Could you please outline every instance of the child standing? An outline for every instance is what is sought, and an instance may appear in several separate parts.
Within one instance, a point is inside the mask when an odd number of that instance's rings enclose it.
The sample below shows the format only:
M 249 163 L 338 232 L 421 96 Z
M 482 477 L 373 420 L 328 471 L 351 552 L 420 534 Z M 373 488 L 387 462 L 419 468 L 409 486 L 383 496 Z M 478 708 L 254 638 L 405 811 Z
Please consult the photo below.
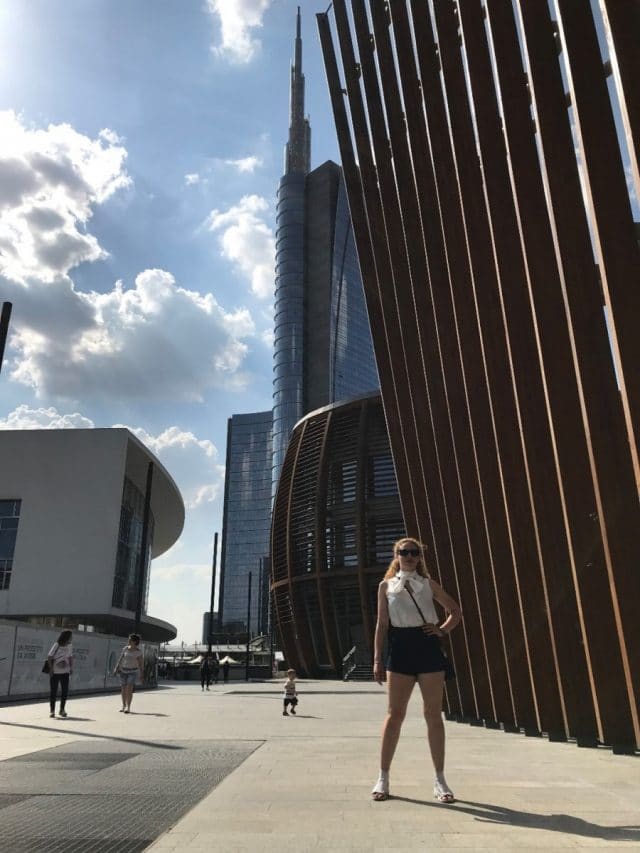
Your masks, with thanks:
M 298 702 L 296 687 L 296 671 L 290 668 L 287 672 L 287 680 L 284 685 L 283 710 L 283 715 L 288 716 L 287 706 L 291 705 L 291 714 L 295 715 L 296 711 L 295 708 Z

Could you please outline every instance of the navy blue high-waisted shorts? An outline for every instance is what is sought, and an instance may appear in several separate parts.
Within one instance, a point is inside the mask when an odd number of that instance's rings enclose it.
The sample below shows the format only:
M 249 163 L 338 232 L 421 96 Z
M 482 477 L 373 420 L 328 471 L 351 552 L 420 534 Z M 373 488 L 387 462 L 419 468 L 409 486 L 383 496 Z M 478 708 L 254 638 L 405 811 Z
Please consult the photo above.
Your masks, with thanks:
M 445 671 L 445 680 L 455 679 L 455 672 L 452 664 L 443 649 L 439 638 L 425 634 L 421 627 L 403 628 L 398 628 L 390 626 L 386 670 L 397 673 L 414 676 L 425 673 Z

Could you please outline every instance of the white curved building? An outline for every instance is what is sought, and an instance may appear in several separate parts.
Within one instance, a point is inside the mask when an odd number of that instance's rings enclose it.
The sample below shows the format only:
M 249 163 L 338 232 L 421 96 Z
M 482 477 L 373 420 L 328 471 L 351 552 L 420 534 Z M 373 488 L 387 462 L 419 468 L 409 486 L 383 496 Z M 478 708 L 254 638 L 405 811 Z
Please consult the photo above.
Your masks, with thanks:
M 150 560 L 167 551 L 179 539 L 184 523 L 184 504 L 178 488 L 165 468 L 133 434 L 124 428 L 91 429 L 0 431 L 0 616 L 63 627 L 92 626 L 96 631 L 124 636 L 133 630 L 138 588 L 137 579 L 148 464 L 153 463 L 149 532 L 141 625 L 143 640 L 160 643 L 176 637 L 175 626 L 146 614 Z

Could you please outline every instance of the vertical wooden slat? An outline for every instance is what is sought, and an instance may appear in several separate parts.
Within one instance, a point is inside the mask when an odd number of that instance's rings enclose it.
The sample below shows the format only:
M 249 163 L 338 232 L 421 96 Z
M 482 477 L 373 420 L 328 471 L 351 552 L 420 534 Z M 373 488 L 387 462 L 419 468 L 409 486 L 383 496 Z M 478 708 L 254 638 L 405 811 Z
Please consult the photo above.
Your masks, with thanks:
M 593 692 L 585 649 L 585 606 L 593 599 L 588 573 L 583 578 L 586 549 L 598 560 L 600 570 L 605 560 L 598 525 L 592 520 L 597 508 L 592 478 L 569 328 L 540 169 L 525 77 L 511 0 L 494 0 L 487 8 L 492 37 L 494 64 L 498 75 L 500 97 L 512 182 L 529 282 L 529 295 L 544 372 L 544 381 L 560 473 L 560 507 L 555 503 L 556 489 L 544 492 L 548 482 L 542 477 L 536 486 L 550 512 L 565 511 L 568 536 L 568 562 L 562 567 L 555 565 L 546 577 L 550 591 L 551 618 L 570 734 L 585 744 L 595 745 L 596 722 Z M 460 5 L 464 32 L 468 21 L 474 30 L 483 27 L 482 15 L 473 4 L 464 2 Z M 539 511 L 542 547 L 546 554 L 552 555 L 557 547 L 553 540 L 545 542 L 545 537 L 556 533 Z M 565 554 L 563 541 L 559 553 Z M 536 468 L 531 473 L 535 482 Z
M 464 46 L 471 80 L 473 103 L 495 253 L 500 274 L 502 307 L 508 332 L 511 366 L 519 405 L 520 427 L 526 453 L 526 482 L 534 501 L 536 525 L 535 550 L 531 549 L 529 561 L 519 563 L 520 585 L 529 584 L 529 594 L 523 596 L 525 618 L 529 618 L 528 640 L 533 672 L 537 674 L 536 693 L 542 728 L 554 737 L 561 738 L 566 731 L 566 717 L 563 706 L 554 641 L 549 620 L 549 593 L 544 572 L 545 556 L 549 567 L 566 564 L 568 560 L 566 542 L 562 553 L 562 516 L 557 486 L 557 476 L 537 348 L 527 292 L 527 274 L 521 247 L 516 214 L 510 185 L 501 126 L 488 56 L 480 47 L 485 34 L 475 29 L 467 33 Z M 460 77 L 462 60 L 458 39 L 459 20 L 451 3 L 434 3 L 436 25 L 445 81 L 452 70 Z M 538 512 L 547 514 L 559 548 L 553 553 L 542 556 Z M 555 481 L 554 504 L 557 514 L 541 504 Z M 549 485 L 542 494 L 536 494 L 535 483 Z
M 632 325 L 622 308 L 637 309 L 637 249 L 625 231 L 621 248 L 610 243 L 615 230 L 602 221 L 608 209 L 626 224 L 618 161 L 598 163 L 597 141 L 614 142 L 606 113 L 604 131 L 595 127 L 585 79 L 594 80 L 604 113 L 610 111 L 589 3 L 555 0 L 564 30 L 568 74 L 587 174 L 587 202 L 582 200 L 549 15 L 532 0 L 513 0 L 522 18 L 517 32 L 510 0 L 487 0 L 487 19 L 480 0 L 352 0 L 353 24 L 344 0 L 333 2 L 351 117 L 347 117 L 327 14 L 317 16 L 361 265 L 370 273 L 365 283 L 391 441 L 407 527 L 433 544 L 438 574 L 464 591 L 465 623 L 484 643 L 489 661 L 484 674 L 466 640 L 457 646 L 460 694 L 450 707 L 463 716 L 482 716 L 489 707 L 508 729 L 521 724 L 530 735 L 546 730 L 553 739 L 575 734 L 579 743 L 594 743 L 599 733 L 619 751 L 630 751 L 638 741 L 636 682 L 640 661 L 636 532 L 640 514 L 624 418 L 635 418 Z M 595 236 L 629 400 L 625 413 L 616 388 L 589 239 L 590 225 Z M 540 136 L 531 120 L 521 49 L 525 54 Z M 624 276 L 620 262 L 632 242 L 636 255 Z M 488 638 L 487 625 L 498 615 L 502 636 Z M 613 44 L 615 26 L 605 15 L 612 0 L 600 0 Z M 617 74 L 621 102 L 628 100 L 628 84 Z M 604 198 L 606 174 L 615 178 L 611 198 Z M 405 392 L 412 398 L 407 417 L 402 417 Z M 499 671 L 510 689 L 495 690 Z M 419 323 L 406 323 L 412 305 Z M 351 30 L 357 35 L 359 58 L 353 48 Z
M 575 547 L 582 583 L 589 584 L 590 593 L 583 603 L 586 619 L 586 640 L 604 741 L 615 746 L 635 741 L 632 711 L 636 699 L 632 681 L 626 679 L 615 614 L 619 607 L 616 576 L 620 573 L 632 575 L 640 564 L 639 549 L 640 510 L 620 395 L 616 381 L 603 308 L 601 287 L 594 260 L 561 75 L 557 59 L 553 27 L 549 15 L 541 14 L 537 0 L 519 0 L 518 4 L 534 107 L 544 156 L 542 164 L 551 206 L 551 219 L 560 260 L 578 370 L 585 417 L 592 450 L 591 463 L 596 490 L 597 511 L 592 522 L 602 528 L 600 535 Z M 605 546 L 603 555 L 600 550 L 602 540 Z
M 601 264 L 601 276 L 613 324 L 613 333 L 619 355 L 622 383 L 626 395 L 632 444 L 636 447 L 640 437 L 640 337 L 637 330 L 640 313 L 640 250 L 633 221 L 628 190 L 592 12 L 589 3 L 577 3 L 573 0 L 557 0 L 560 30 L 567 57 L 566 69 L 576 131 L 584 163 L 584 173 L 592 207 L 595 239 Z
M 526 634 L 523 630 L 523 598 L 532 591 L 526 580 L 521 593 L 516 569 L 520 561 L 529 566 L 535 545 L 519 431 L 518 416 L 509 367 L 508 345 L 502 320 L 499 289 L 491 246 L 491 235 L 484 201 L 482 180 L 473 135 L 472 117 L 468 105 L 461 65 L 450 62 L 445 80 L 448 99 L 448 116 L 445 108 L 440 83 L 440 59 L 429 16 L 423 12 L 423 4 L 415 2 L 413 17 L 420 77 L 418 84 L 424 100 L 430 145 L 438 184 L 440 204 L 446 220 L 447 238 L 455 241 L 456 259 L 449 252 L 449 261 L 458 279 L 469 281 L 464 266 L 466 251 L 460 249 L 461 242 L 467 246 L 474 290 L 470 294 L 481 332 L 482 359 L 486 369 L 494 413 L 491 426 L 506 464 L 496 458 L 502 499 L 509 512 L 505 520 L 495 503 L 490 509 L 493 541 L 502 547 L 500 558 L 504 567 L 497 590 L 511 673 L 515 679 L 514 700 L 517 724 L 532 733 L 540 729 L 532 686 L 530 660 Z M 392 5 L 394 23 L 401 27 L 405 9 L 401 1 Z M 407 51 L 401 50 L 399 58 L 401 69 L 407 58 Z M 491 482 L 492 475 L 486 468 L 483 474 Z M 450 142 L 448 118 L 451 122 L 453 138 Z M 410 82 L 405 88 L 405 101 L 409 96 Z M 410 120 L 417 121 L 413 109 Z
M 372 187 L 367 199 L 376 206 L 372 215 L 378 218 L 381 228 L 378 250 L 385 267 L 390 311 L 395 307 L 405 358 L 405 369 L 402 376 L 408 403 L 413 410 L 413 427 L 417 453 L 416 460 L 424 471 L 422 495 L 426 495 L 426 478 L 435 487 L 439 478 L 446 495 L 444 499 L 452 557 L 451 567 L 458 587 L 454 590 L 467 612 L 463 629 L 454 638 L 455 660 L 458 667 L 464 653 L 474 677 L 462 681 L 461 689 L 466 692 L 464 713 L 471 718 L 481 718 L 480 708 L 489 708 L 491 704 L 485 657 L 482 653 L 480 640 L 482 628 L 470 584 L 471 576 L 470 556 L 464 523 L 452 523 L 449 513 L 454 511 L 463 519 L 454 453 L 446 460 L 431 454 L 436 441 L 432 433 L 434 418 L 446 416 L 446 412 L 438 409 L 441 395 L 432 403 L 430 396 L 434 389 L 427 390 L 425 355 L 422 349 L 417 307 L 413 299 L 402 224 L 393 182 L 389 145 L 375 79 L 368 28 L 354 5 L 355 29 L 360 50 L 359 63 L 355 60 L 344 0 L 334 3 L 337 27 L 343 53 L 348 95 L 355 126 L 354 104 L 358 112 L 362 110 L 362 97 L 356 65 L 362 70 L 368 108 L 367 115 L 372 137 L 369 141 L 366 125 L 362 129 L 358 150 L 360 162 L 374 152 L 378 180 L 376 188 Z M 478 640 L 475 645 L 468 640 L 471 631 Z M 449 467 L 449 478 L 440 465 Z M 438 437 L 447 435 L 444 427 Z M 444 578 L 450 574 L 445 567 Z
M 391 440 L 394 448 L 394 455 L 404 517 L 408 529 L 416 529 L 418 523 L 411 478 L 412 449 L 405 434 L 405 425 L 400 414 L 400 399 L 391 360 L 398 354 L 398 331 L 392 315 L 385 313 L 386 303 L 383 299 L 380 276 L 373 248 L 377 234 L 374 226 L 371 230 L 364 198 L 364 177 L 356 163 L 350 127 L 343 99 L 341 82 L 327 14 L 317 14 L 318 28 L 336 128 L 355 239 L 381 386 L 382 397 Z M 375 171 L 369 159 L 364 165 L 367 185 L 376 182 Z
M 468 293 L 456 304 L 452 295 L 448 247 L 445 243 L 434 176 L 422 149 L 413 150 L 403 114 L 387 14 L 381 5 L 372 4 L 372 17 L 380 84 L 389 130 L 397 199 L 401 213 L 403 236 L 399 251 L 407 257 L 419 329 L 446 498 L 449 504 L 454 489 L 451 515 L 459 515 L 466 525 L 466 547 L 470 552 L 467 569 L 459 563 L 465 615 L 469 613 L 469 598 L 478 611 L 478 652 L 486 657 L 489 690 L 488 705 L 480 705 L 480 716 L 492 725 L 499 719 L 514 723 L 501 627 L 492 579 L 493 557 L 490 546 L 485 505 L 484 485 L 480 477 L 478 456 L 492 447 L 482 448 L 475 438 L 476 424 L 472 415 L 471 402 L 476 382 L 485 381 L 483 376 L 468 373 L 467 342 L 462 333 L 460 308 L 468 303 Z M 355 0 L 354 7 L 356 30 L 363 7 L 361 0 Z M 366 81 L 367 64 L 362 64 Z M 489 421 L 484 410 L 481 417 Z
M 360 167 L 356 167 L 349 126 L 342 98 L 342 91 L 327 16 L 318 15 L 318 26 L 338 135 L 350 206 L 359 252 L 361 268 L 364 260 L 363 278 L 366 289 L 376 287 L 372 299 L 374 311 L 372 322 L 389 320 L 397 313 L 394 302 L 382 301 L 382 283 L 389 281 L 378 270 L 376 252 L 380 252 L 383 236 L 380 232 L 382 217 L 378 210 L 370 217 L 370 211 L 364 207 L 364 189 L 376 188 L 377 182 L 376 170 L 366 148 L 368 143 L 364 113 L 356 102 L 355 111 L 354 132 L 364 153 L 360 160 Z M 415 508 L 412 497 L 411 507 L 407 505 L 406 494 L 413 495 L 412 475 L 419 458 L 418 453 L 408 454 L 404 431 L 408 426 L 405 418 L 400 419 L 399 387 L 405 394 L 409 384 L 404 379 L 404 361 L 395 359 L 392 364 L 400 366 L 396 381 L 391 368 L 392 357 L 399 352 L 398 345 L 402 339 L 402 329 L 394 324 L 395 338 L 384 328 L 389 349 L 384 352 L 385 361 L 379 365 L 384 400 L 385 377 L 398 382 L 400 386 L 393 385 L 395 397 L 391 403 L 385 401 L 385 416 L 387 420 L 400 492 L 404 491 L 403 508 L 407 531 L 425 537 L 422 533 L 416 516 L 407 511 Z M 456 682 L 456 689 L 448 691 L 450 709 L 453 714 L 462 714 L 459 685 L 464 679 L 465 659 L 455 661 L 462 678 Z M 441 555 L 435 547 L 431 553 L 431 563 L 435 561 L 436 573 L 441 576 L 441 566 L 446 566 L 451 557 L 446 546 Z M 472 701 L 467 695 L 465 713 L 469 713 Z M 399 424 L 398 430 L 394 429 L 394 418 Z M 355 63 L 351 50 L 351 67 Z M 387 269 L 382 258 L 382 270 Z M 399 448 L 399 434 L 403 442 Z M 431 523 L 432 530 L 437 525 Z M 364 270 L 371 272 L 369 277 Z
M 631 175 L 636 198 L 640 200 L 640 98 L 636 95 L 640 75 L 640 4 L 635 0 L 624 2 L 618 0 L 600 0 L 600 8 L 603 16 L 609 51 L 609 56 L 620 105 L 621 114 L 630 160 Z

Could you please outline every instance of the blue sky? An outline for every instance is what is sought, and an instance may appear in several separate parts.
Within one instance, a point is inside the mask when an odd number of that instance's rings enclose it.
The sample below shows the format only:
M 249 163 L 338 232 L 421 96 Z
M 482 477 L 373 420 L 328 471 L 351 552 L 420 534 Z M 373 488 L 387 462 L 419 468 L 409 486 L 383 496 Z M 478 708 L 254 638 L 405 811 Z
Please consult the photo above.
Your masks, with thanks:
M 274 206 L 288 124 L 288 90 L 297 3 L 286 0 L 37 0 L 3 0 L 0 12 L 0 298 L 15 304 L 0 388 L 0 429 L 128 425 L 154 450 L 181 488 L 188 510 L 181 541 L 153 564 L 149 612 L 177 625 L 180 639 L 190 643 L 200 638 L 202 611 L 208 607 L 212 533 L 221 528 L 223 476 L 227 418 L 232 414 L 270 408 Z M 303 4 L 303 59 L 312 129 L 312 164 L 337 158 L 337 147 L 316 31 L 314 4 Z

